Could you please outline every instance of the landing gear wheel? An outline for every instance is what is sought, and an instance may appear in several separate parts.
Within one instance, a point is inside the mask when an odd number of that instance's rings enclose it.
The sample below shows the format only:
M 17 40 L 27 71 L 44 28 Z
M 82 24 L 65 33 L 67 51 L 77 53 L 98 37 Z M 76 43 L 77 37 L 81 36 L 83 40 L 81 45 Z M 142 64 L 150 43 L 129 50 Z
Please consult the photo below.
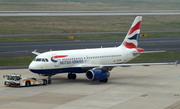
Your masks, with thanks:
M 108 82 L 108 78 L 106 78 L 102 80 L 99 80 L 99 82 L 102 82 L 107 83 Z
M 67 77 L 69 78 L 67 79 L 76 79 L 76 74 L 69 73 Z
M 108 78 L 107 78 L 102 81 L 105 83 L 109 82 L 108 81 Z
M 72 74 L 71 77 L 72 79 L 76 79 L 76 74 Z
M 30 86 L 30 81 L 26 81 L 26 82 L 25 86 L 28 87 Z
M 70 72 L 68 75 L 68 79 L 72 79 L 72 74 Z
M 99 80 L 99 82 L 103 82 L 103 80 Z
M 43 80 L 43 85 L 47 85 L 47 80 Z
M 48 83 L 49 84 L 51 84 L 51 80 L 49 78 Z

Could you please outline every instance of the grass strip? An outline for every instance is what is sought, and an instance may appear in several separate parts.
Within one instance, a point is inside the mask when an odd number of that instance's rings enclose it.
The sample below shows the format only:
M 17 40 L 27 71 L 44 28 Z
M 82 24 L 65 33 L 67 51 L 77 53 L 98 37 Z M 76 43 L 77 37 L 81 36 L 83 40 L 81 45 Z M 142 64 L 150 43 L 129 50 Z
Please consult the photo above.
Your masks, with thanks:
M 48 11 L 73 11 L 71 10 L 78 11 L 101 11 L 99 10 L 107 11 L 107 9 L 116 11 L 121 10 L 178 10 L 180 9 L 179 4 L 180 4 L 179 0 L 169 0 L 171 1 L 165 0 L 0 0 L 0 11 Z
M 129 16 L 1 16 L 0 19 L 0 34 L 28 34 L 49 33 L 71 33 L 90 32 L 113 31 L 128 31 L 132 23 L 136 16 L 135 15 L 131 15 Z M 143 21 L 141 27 L 141 31 L 166 30 L 180 30 L 180 15 L 156 15 L 152 16 L 144 15 L 143 17 Z
M 25 36 L 9 37 L 0 37 L 0 42 L 13 42 L 28 41 L 48 41 L 53 40 L 51 41 L 56 40 L 71 40 L 73 39 L 68 39 L 68 36 L 70 35 L 61 35 L 57 36 Z M 122 34 L 124 33 L 120 34 L 93 34 L 77 35 L 73 35 L 74 39 L 72 40 L 80 40 L 95 39 L 107 39 L 124 38 L 126 34 Z
M 73 39 L 68 39 L 68 36 L 70 35 L 65 35 L 49 36 L 23 36 L 7 37 L 0 37 L 0 42 L 15 42 L 30 41 L 46 41 L 61 40 L 81 40 L 96 39 L 112 39 L 125 38 L 126 34 L 124 33 L 120 33 L 118 34 L 92 34 L 76 35 L 71 35 L 75 38 Z M 180 36 L 180 32 L 163 32 L 161 33 L 147 33 L 147 37 L 153 37 L 168 36 Z M 145 32 L 144 34 L 146 34 Z
M 176 52 L 171 52 L 157 53 L 153 53 L 143 54 L 136 58 L 128 62 L 131 63 L 146 62 L 160 61 L 163 60 L 178 59 L 180 59 L 180 51 Z M 24 57 L 5 58 L 1 58 L 0 61 L 0 66 L 9 66 L 24 65 L 29 65 L 31 62 L 35 57 L 36 56 L 26 56 Z
M 140 56 L 128 62 L 130 63 L 145 62 L 151 62 L 158 61 L 167 60 L 176 59 L 180 59 L 180 51 L 175 51 L 177 52 L 168 52 L 154 53 L 141 54 Z
M 31 62 L 35 57 L 36 56 L 27 56 L 23 57 L 19 57 L 7 58 L 1 58 L 0 61 L 0 66 L 12 66 L 25 65 L 29 65 Z
M 180 32 L 160 32 L 158 33 L 143 33 L 148 35 L 146 36 L 148 37 L 155 37 L 168 36 L 180 36 Z

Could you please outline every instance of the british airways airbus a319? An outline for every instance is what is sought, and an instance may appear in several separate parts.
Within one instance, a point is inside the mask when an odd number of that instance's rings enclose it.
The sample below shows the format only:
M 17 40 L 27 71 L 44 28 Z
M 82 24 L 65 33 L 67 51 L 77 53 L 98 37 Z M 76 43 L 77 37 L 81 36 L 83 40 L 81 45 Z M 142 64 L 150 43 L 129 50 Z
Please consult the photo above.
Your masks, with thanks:
M 137 16 L 134 21 L 124 40 L 121 45 L 117 47 L 103 48 L 88 49 L 74 50 L 51 51 L 40 53 L 36 52 L 36 50 L 31 53 L 33 53 L 37 55 L 34 60 L 30 63 L 29 68 L 30 71 L 36 73 L 40 75 L 48 76 L 48 83 L 51 84 L 51 79 L 49 78 L 53 75 L 60 73 L 68 73 L 68 79 L 76 79 L 76 73 L 85 73 L 86 76 L 89 81 L 92 81 L 107 82 L 110 75 L 110 71 L 115 67 L 120 66 L 127 66 L 142 65 L 146 66 L 153 65 L 176 65 L 178 61 L 171 63 L 135 63 L 131 64 L 125 63 L 133 59 L 142 53 L 163 52 L 161 51 L 144 51 L 144 49 L 136 47 L 138 46 L 138 40 L 140 32 L 140 28 L 142 19 L 142 16 Z

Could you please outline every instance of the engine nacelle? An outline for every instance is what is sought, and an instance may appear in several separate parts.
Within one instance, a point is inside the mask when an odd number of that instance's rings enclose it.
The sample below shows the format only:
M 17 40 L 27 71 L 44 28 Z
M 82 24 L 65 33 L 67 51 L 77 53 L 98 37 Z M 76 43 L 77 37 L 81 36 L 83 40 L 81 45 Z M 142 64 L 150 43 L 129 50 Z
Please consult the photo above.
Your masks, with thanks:
M 94 70 L 89 70 L 86 72 L 86 76 L 89 81 L 103 80 L 104 79 L 109 77 L 110 75 L 110 73 L 103 70 L 96 69 Z

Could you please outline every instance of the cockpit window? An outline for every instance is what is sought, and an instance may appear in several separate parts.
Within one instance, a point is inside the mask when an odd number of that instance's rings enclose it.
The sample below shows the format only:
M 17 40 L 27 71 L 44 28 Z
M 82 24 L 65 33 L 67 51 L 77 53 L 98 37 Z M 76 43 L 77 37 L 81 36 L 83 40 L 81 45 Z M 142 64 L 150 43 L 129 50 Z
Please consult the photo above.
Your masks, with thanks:
M 44 62 L 48 62 L 48 59 L 46 58 L 36 58 L 32 61 L 40 62 L 40 61 Z
M 41 59 L 39 58 L 37 59 L 35 60 L 37 61 L 41 61 Z

